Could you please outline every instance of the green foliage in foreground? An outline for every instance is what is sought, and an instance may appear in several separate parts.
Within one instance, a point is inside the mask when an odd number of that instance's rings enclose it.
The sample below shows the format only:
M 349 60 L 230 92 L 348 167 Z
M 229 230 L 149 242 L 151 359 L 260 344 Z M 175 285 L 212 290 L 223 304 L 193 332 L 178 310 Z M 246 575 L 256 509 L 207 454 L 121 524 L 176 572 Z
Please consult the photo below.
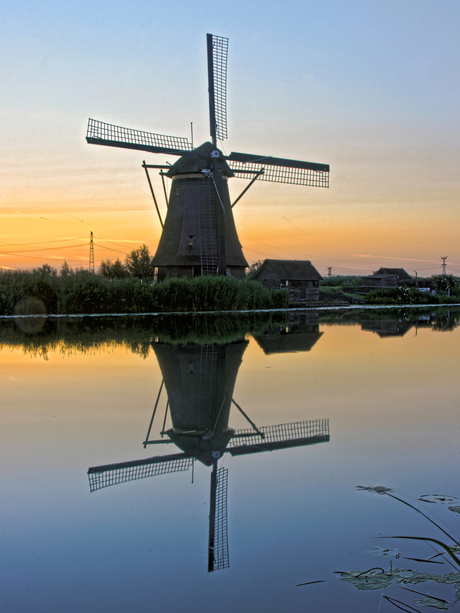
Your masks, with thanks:
M 199 277 L 192 280 L 182 279 L 175 279 L 155 284 L 135 278 L 112 280 L 86 273 L 60 276 L 48 274 L 43 270 L 29 272 L 0 272 L 0 315 L 29 314 L 28 308 L 33 306 L 33 312 L 39 314 L 38 300 L 44 305 L 44 312 L 51 314 L 76 314 L 177 312 L 270 309 L 289 308 L 289 295 L 287 291 L 269 291 L 256 281 L 239 282 L 232 278 L 216 277 Z
M 456 304 L 460 302 L 460 296 L 452 292 L 450 296 L 442 292 L 438 291 L 437 295 L 432 295 L 428 293 L 421 292 L 414 287 L 404 286 L 400 288 L 383 289 L 375 290 L 368 293 L 365 297 L 367 304 L 378 305 L 409 305 L 414 304 L 418 305 L 437 304 Z
M 331 286 L 341 290 L 344 287 L 361 287 L 361 277 L 359 276 L 347 275 L 349 276 L 339 276 L 327 277 L 323 278 L 320 282 L 320 288 Z

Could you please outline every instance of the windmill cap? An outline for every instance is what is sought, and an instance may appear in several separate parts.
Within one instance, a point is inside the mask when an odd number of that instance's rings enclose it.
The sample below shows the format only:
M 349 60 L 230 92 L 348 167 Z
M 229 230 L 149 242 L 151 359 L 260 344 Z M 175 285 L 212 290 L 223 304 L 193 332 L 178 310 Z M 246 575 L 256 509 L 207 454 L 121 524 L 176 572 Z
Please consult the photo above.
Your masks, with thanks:
M 218 166 L 220 167 L 224 176 L 233 177 L 234 173 L 227 164 L 221 151 L 217 149 L 211 142 L 206 142 L 193 150 L 185 152 L 170 168 L 166 174 L 170 178 L 176 175 L 201 172 L 202 169 L 211 169 L 214 161 L 218 159 Z M 218 158 L 213 152 L 219 152 Z

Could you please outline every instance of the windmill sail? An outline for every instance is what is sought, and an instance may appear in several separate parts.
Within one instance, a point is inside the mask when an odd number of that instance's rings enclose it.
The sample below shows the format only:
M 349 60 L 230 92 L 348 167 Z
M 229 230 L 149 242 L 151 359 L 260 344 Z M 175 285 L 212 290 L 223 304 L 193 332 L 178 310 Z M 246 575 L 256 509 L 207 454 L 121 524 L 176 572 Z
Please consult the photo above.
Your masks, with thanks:
M 237 430 L 226 448 L 233 455 L 241 455 L 307 445 L 329 441 L 330 439 L 328 419 L 320 419 L 318 420 L 296 422 L 272 426 L 262 427 L 258 429 L 263 437 L 251 429 Z
M 192 465 L 193 459 L 185 454 L 181 453 L 167 456 L 159 456 L 141 460 L 133 461 L 88 468 L 88 476 L 91 492 L 107 487 L 128 481 L 140 479 L 163 474 L 188 470 Z
M 251 175 L 259 173 L 258 180 L 317 187 L 329 188 L 329 165 L 265 156 L 232 152 L 230 155 L 225 157 L 236 178 L 246 178 Z M 261 170 L 265 171 L 260 173 Z
M 228 38 L 207 34 L 208 66 L 208 81 L 210 120 L 210 132 L 214 145 L 216 144 L 216 138 L 222 140 L 227 138 L 227 107 L 226 92 L 227 70 L 228 46 Z
M 181 156 L 187 151 L 192 150 L 192 146 L 187 138 L 162 135 L 153 133 L 130 129 L 106 123 L 89 118 L 86 139 L 88 143 L 146 151 L 156 153 L 161 153 Z

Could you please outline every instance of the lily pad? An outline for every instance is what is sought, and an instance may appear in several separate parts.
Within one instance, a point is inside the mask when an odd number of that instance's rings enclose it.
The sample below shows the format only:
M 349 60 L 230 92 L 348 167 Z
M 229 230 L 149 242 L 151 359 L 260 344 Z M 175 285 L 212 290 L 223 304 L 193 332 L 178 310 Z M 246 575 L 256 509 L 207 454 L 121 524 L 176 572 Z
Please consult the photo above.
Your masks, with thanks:
M 392 549 L 382 548 L 378 546 L 372 546 L 365 552 L 367 553 L 377 557 L 384 556 L 394 556 L 398 558 L 399 558 L 400 554 L 400 550 L 395 548 L 396 549 Z
M 423 495 L 419 497 L 419 500 L 424 502 L 431 503 L 439 503 L 443 504 L 456 502 L 457 498 L 453 496 L 437 494 L 430 495 Z
M 426 582 L 431 581 L 439 583 L 450 583 L 450 582 L 454 583 L 454 581 L 442 580 L 448 578 L 436 574 L 419 572 L 417 571 L 412 571 L 410 577 L 404 578 L 403 583 L 406 584 L 411 584 L 413 585 Z
M 441 577 L 436 581 L 439 583 L 454 584 L 456 588 L 457 587 L 460 588 L 460 573 L 448 573 L 450 574 Z
M 426 573 L 405 569 L 395 569 L 388 571 L 380 571 L 377 569 L 371 569 L 368 571 L 353 571 L 340 573 L 341 579 L 346 582 L 351 583 L 358 589 L 367 591 L 371 590 L 384 589 L 393 583 L 397 584 L 414 585 L 431 581 L 440 584 L 451 584 L 460 591 L 460 573 L 452 573 L 443 576 L 430 573 Z
M 345 582 L 351 583 L 358 589 L 364 591 L 368 591 L 384 589 L 389 586 L 390 586 L 394 579 L 394 575 L 390 571 L 381 573 L 373 571 L 368 572 L 358 571 L 352 571 L 343 573 L 342 572 L 341 580 Z
M 356 489 L 364 491 L 369 491 L 374 493 L 381 494 L 381 495 L 389 493 L 393 491 L 392 489 L 382 486 L 357 486 Z
M 430 596 L 427 596 L 422 599 L 416 601 L 416 604 L 421 605 L 428 607 L 435 608 L 443 610 L 449 610 L 451 605 L 441 600 L 434 598 Z

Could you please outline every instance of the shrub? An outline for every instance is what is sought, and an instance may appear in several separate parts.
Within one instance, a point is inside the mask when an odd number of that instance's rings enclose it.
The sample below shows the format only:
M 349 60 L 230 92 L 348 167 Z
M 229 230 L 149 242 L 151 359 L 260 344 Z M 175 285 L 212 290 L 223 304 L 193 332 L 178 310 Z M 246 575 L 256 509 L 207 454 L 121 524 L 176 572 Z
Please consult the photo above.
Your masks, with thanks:
M 39 269 L 37 271 L 27 272 L 8 271 L 0 274 L 0 314 L 12 315 L 17 304 L 25 298 L 35 299 L 42 302 L 47 314 L 73 314 L 182 312 L 269 309 L 281 309 L 289 307 L 289 296 L 287 291 L 274 291 L 266 289 L 258 281 L 238 281 L 229 277 L 212 277 L 204 276 L 193 279 L 176 278 L 160 283 L 155 284 L 131 277 L 123 279 L 109 279 L 83 271 L 59 276 L 47 270 Z

